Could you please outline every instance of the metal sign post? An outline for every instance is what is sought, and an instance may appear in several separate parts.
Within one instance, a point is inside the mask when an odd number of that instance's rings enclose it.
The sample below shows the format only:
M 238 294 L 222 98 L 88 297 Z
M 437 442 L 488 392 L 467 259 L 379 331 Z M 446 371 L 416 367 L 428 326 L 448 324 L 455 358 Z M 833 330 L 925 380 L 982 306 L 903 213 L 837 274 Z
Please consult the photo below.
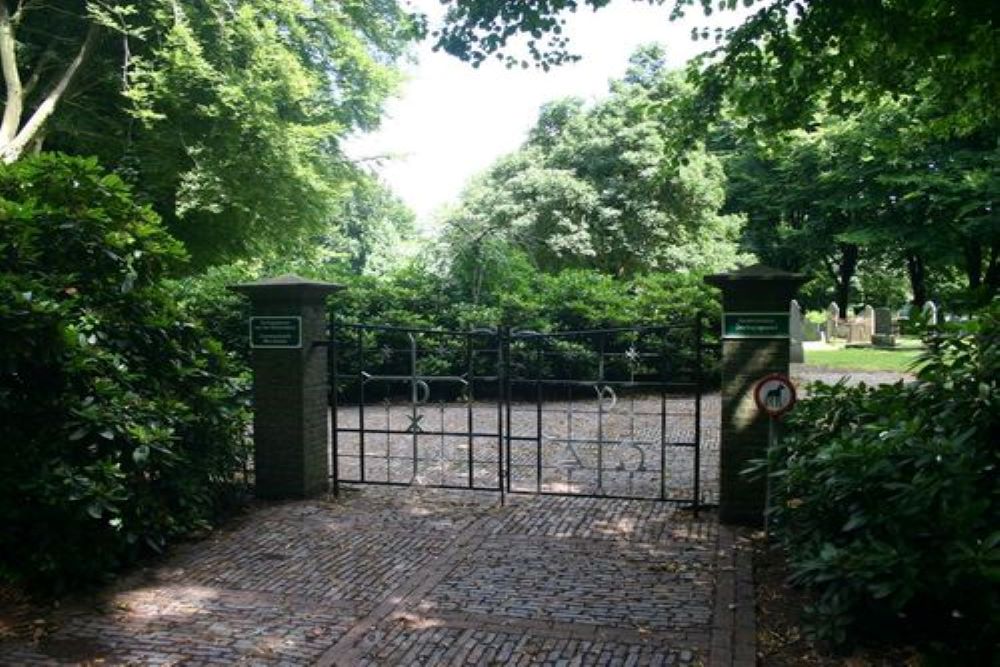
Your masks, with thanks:
M 753 394 L 754 399 L 759 409 L 768 415 L 767 463 L 765 497 L 765 537 L 769 536 L 771 500 L 771 459 L 777 443 L 777 423 L 781 416 L 793 408 L 797 399 L 795 388 L 790 379 L 781 374 L 769 374 L 756 383 Z

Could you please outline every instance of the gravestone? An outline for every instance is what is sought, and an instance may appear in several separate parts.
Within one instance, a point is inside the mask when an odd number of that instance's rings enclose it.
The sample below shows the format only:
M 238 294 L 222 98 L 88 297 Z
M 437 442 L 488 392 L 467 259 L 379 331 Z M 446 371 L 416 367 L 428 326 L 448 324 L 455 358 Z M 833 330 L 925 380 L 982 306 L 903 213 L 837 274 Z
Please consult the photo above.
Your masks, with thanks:
M 862 345 L 869 344 L 871 340 L 868 334 L 868 328 L 863 318 L 857 317 L 847 323 L 846 328 L 846 337 L 848 345 Z
M 874 310 L 869 306 L 865 306 L 862 310 L 861 314 L 852 318 L 848 323 L 847 338 L 848 345 L 867 345 L 871 344 L 871 338 L 873 330 L 874 318 Z
M 893 347 L 896 343 L 893 327 L 892 316 L 892 310 L 888 308 L 879 308 L 874 310 L 874 332 L 872 336 L 872 343 L 877 346 L 884 347 Z
M 874 308 L 867 304 L 862 311 L 862 318 L 864 319 L 867 329 L 869 339 L 874 332 L 874 321 L 875 317 L 874 312 Z
M 803 317 L 801 308 L 797 301 L 793 299 L 790 303 L 789 312 L 789 345 L 790 363 L 804 363 L 803 334 Z
M 831 342 L 837 333 L 837 328 L 840 318 L 840 310 L 838 304 L 835 302 L 831 302 L 827 308 L 826 333 L 827 342 Z
M 938 309 L 936 305 L 933 301 L 927 301 L 923 307 L 923 313 L 929 326 L 936 326 L 938 323 Z

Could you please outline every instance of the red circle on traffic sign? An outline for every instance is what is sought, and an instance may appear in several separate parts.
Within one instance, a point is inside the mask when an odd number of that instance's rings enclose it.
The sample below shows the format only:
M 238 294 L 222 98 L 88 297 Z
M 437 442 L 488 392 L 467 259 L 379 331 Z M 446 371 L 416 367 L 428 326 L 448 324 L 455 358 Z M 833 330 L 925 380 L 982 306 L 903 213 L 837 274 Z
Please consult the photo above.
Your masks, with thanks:
M 797 399 L 795 388 L 789 378 L 782 374 L 774 373 L 764 377 L 757 382 L 754 389 L 754 399 L 759 409 L 772 417 L 778 417 L 792 409 Z

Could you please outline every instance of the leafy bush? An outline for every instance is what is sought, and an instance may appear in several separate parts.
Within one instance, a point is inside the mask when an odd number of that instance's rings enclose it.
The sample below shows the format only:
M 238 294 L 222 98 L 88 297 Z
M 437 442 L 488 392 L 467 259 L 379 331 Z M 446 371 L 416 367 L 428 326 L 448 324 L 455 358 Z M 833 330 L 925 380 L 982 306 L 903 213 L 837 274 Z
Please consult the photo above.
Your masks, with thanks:
M 826 311 L 810 310 L 805 313 L 804 319 L 809 322 L 818 325 L 824 325 L 828 318 L 828 314 Z
M 200 276 L 188 278 L 177 284 L 184 305 L 206 322 L 212 334 L 225 342 L 227 348 L 246 362 L 248 353 L 246 326 L 248 314 L 246 301 L 227 290 L 227 285 L 285 273 L 299 273 L 344 285 L 344 289 L 330 297 L 330 320 L 340 323 L 363 323 L 463 331 L 501 326 L 544 332 L 671 324 L 692 325 L 701 314 L 703 338 L 711 344 L 717 336 L 720 308 L 716 293 L 694 274 L 649 274 L 619 280 L 593 270 L 571 269 L 548 275 L 525 263 L 511 262 L 516 269 L 505 282 L 485 285 L 472 296 L 466 291 L 463 280 L 431 270 L 418 262 L 403 266 L 385 277 L 353 275 L 334 265 L 288 263 L 284 265 L 217 267 Z M 426 349 L 420 358 L 427 373 L 432 368 L 451 369 L 443 374 L 456 373 L 453 360 L 463 358 L 464 351 L 445 349 L 459 340 L 437 339 L 434 350 Z M 679 358 L 672 360 L 689 368 L 693 362 L 693 329 L 688 327 L 671 336 Z M 710 344 L 703 353 L 704 376 L 710 385 L 717 378 L 718 347 Z M 341 364 L 349 363 L 348 353 L 341 353 Z M 370 341 L 373 347 L 382 347 L 387 341 Z
M 199 330 L 176 305 L 177 295 L 161 286 L 162 273 L 185 258 L 181 246 L 164 231 L 154 213 L 133 203 L 128 189 L 117 177 L 104 175 L 93 161 L 48 154 L 0 168 L 0 323 L 5 337 L 0 351 L 0 442 L 4 443 L 0 477 L 0 580 L 21 581 L 55 592 L 94 580 L 147 552 L 161 550 L 167 541 L 208 525 L 245 451 L 246 407 L 236 399 L 244 389 L 220 344 Z
M 922 641 L 947 641 L 951 646 L 987 654 L 1000 629 L 1000 486 L 998 480 L 1000 344 L 1000 319 L 997 308 L 964 331 L 932 337 L 916 382 L 874 388 L 812 385 L 810 397 L 788 419 L 788 434 L 771 455 L 773 504 L 770 518 L 785 547 L 795 582 L 816 590 L 815 627 L 820 635 L 838 642 L 873 635 Z

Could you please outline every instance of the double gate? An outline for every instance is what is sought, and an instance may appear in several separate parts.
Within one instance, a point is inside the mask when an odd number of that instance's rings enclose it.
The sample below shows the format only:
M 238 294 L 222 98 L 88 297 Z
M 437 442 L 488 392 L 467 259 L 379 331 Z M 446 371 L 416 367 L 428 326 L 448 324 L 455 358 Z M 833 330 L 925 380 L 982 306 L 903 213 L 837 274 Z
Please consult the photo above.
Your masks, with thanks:
M 500 494 L 538 494 L 653 499 L 700 505 L 703 340 L 700 318 L 678 325 L 544 333 L 504 328 L 451 331 L 340 323 L 331 328 L 330 355 L 332 433 L 330 459 L 334 492 L 343 484 L 411 485 L 496 492 Z

